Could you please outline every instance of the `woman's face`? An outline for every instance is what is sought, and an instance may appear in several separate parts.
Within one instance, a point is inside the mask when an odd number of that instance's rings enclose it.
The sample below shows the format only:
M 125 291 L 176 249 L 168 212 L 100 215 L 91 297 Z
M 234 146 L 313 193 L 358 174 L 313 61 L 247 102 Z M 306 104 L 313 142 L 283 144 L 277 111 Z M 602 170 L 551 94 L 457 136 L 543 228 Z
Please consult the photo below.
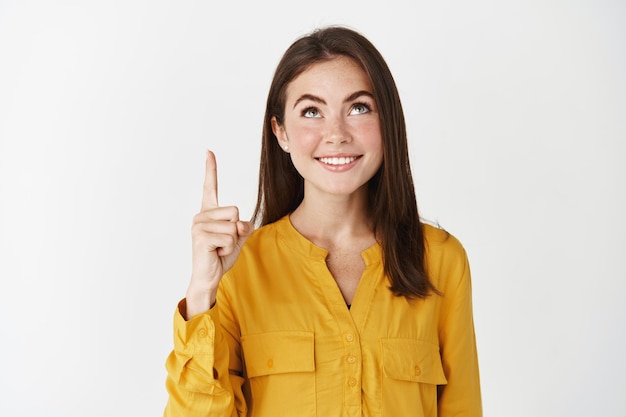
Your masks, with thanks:
M 290 153 L 294 166 L 304 179 L 305 195 L 317 194 L 348 195 L 366 190 L 366 185 L 380 167 L 383 159 L 383 150 L 379 116 L 370 81 L 365 72 L 350 58 L 339 56 L 331 60 L 314 64 L 288 84 L 283 125 L 278 125 L 275 118 L 272 119 L 272 127 L 281 147 Z

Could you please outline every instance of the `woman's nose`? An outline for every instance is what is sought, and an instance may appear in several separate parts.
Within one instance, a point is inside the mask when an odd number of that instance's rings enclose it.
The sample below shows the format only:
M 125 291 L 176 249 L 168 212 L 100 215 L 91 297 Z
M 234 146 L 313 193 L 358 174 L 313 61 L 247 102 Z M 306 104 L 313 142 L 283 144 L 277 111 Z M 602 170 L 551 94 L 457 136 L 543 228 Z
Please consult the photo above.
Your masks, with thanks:
M 330 122 L 328 130 L 326 136 L 326 141 L 329 143 L 339 144 L 344 143 L 349 143 L 352 139 L 351 134 L 346 122 L 343 118 L 337 117 Z

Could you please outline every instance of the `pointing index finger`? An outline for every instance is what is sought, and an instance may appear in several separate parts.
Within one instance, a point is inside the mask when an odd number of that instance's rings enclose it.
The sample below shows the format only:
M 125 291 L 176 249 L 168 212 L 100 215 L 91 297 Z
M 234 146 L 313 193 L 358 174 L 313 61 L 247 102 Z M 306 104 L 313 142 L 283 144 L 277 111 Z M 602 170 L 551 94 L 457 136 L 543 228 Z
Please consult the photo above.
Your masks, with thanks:
M 218 207 L 217 188 L 217 168 L 215 154 L 211 151 L 207 151 L 206 162 L 206 167 L 204 183 L 203 187 L 202 210 L 205 210 Z

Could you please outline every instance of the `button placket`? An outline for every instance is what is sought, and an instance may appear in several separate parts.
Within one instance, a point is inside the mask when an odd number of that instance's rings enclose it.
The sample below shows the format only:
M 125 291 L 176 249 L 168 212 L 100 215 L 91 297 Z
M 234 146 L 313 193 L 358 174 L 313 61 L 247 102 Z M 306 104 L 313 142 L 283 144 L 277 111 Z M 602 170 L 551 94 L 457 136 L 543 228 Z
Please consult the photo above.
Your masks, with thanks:
M 360 373 L 358 366 L 358 353 L 354 353 L 358 350 L 358 344 L 354 343 L 357 339 L 354 333 L 349 332 L 344 334 L 345 345 L 346 349 L 346 355 L 344 359 L 346 364 L 348 365 L 347 370 L 347 376 L 346 383 L 348 387 L 353 388 L 357 387 L 359 384 L 358 378 Z

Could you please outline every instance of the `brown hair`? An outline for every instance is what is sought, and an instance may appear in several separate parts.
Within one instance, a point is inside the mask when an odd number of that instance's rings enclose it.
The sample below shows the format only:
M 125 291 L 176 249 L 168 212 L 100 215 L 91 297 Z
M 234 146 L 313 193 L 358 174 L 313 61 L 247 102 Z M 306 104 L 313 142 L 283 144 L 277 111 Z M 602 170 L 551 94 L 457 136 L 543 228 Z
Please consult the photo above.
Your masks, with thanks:
M 391 284 L 390 289 L 393 293 L 410 298 L 425 298 L 432 291 L 437 292 L 428 278 L 424 265 L 425 244 L 422 225 L 419 218 L 409 160 L 405 121 L 399 96 L 393 77 L 382 56 L 369 40 L 351 29 L 333 26 L 317 30 L 295 41 L 286 51 L 276 69 L 268 96 L 264 121 L 257 204 L 252 220 L 264 225 L 274 222 L 295 210 L 304 198 L 304 181 L 293 165 L 288 154 L 282 151 L 272 130 L 271 120 L 274 116 L 280 126 L 283 122 L 287 87 L 292 80 L 315 63 L 326 61 L 338 56 L 347 56 L 361 66 L 371 81 L 374 97 L 379 114 L 383 147 L 383 163 L 368 185 L 368 202 L 375 233 L 382 247 L 385 272 Z

